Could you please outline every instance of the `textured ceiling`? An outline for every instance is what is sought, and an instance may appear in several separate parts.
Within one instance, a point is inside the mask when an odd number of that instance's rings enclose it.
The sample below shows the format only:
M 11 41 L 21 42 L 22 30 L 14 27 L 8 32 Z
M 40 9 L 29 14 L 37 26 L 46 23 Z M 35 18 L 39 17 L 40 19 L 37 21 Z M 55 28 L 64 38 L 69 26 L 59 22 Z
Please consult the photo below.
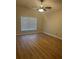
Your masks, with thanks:
M 28 8 L 32 9 L 33 8 L 38 8 L 40 5 L 40 1 L 38 0 L 16 0 L 16 6 L 18 6 Z M 44 0 L 43 5 L 46 6 L 51 6 L 53 10 L 54 9 L 57 10 L 61 8 L 61 0 Z

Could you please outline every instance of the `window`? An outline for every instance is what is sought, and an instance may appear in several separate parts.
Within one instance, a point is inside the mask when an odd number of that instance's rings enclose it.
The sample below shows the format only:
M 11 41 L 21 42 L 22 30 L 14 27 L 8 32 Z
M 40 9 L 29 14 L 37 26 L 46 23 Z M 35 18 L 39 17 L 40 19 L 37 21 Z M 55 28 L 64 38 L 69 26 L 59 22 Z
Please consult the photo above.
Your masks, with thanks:
M 31 17 L 21 16 L 21 31 L 28 31 L 33 30 L 37 30 L 37 18 L 33 17 Z

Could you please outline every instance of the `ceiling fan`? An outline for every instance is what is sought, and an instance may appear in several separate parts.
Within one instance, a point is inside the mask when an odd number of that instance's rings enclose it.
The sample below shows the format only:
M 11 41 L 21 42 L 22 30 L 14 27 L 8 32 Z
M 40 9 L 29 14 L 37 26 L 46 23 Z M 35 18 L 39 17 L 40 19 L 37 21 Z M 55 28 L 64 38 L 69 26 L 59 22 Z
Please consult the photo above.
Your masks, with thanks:
M 49 6 L 45 7 L 43 5 L 44 0 L 40 0 L 41 4 L 40 6 L 37 10 L 40 12 L 43 12 L 48 10 L 46 9 L 51 9 L 53 7 L 47 7 Z

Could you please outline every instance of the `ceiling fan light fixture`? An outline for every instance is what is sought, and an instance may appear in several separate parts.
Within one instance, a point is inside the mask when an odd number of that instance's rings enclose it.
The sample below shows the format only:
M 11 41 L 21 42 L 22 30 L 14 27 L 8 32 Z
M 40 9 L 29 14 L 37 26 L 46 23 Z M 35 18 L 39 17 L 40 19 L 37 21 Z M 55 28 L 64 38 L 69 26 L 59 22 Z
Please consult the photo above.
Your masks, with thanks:
M 44 12 L 44 9 L 41 8 L 37 10 L 40 12 Z

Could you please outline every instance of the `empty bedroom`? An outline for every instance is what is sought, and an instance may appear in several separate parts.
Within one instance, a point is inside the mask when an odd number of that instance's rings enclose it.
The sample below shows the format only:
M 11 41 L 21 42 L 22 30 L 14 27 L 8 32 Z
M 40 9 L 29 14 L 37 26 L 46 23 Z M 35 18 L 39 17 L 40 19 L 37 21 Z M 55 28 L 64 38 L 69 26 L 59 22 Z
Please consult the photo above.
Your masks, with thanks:
M 16 0 L 16 59 L 62 59 L 62 0 Z

